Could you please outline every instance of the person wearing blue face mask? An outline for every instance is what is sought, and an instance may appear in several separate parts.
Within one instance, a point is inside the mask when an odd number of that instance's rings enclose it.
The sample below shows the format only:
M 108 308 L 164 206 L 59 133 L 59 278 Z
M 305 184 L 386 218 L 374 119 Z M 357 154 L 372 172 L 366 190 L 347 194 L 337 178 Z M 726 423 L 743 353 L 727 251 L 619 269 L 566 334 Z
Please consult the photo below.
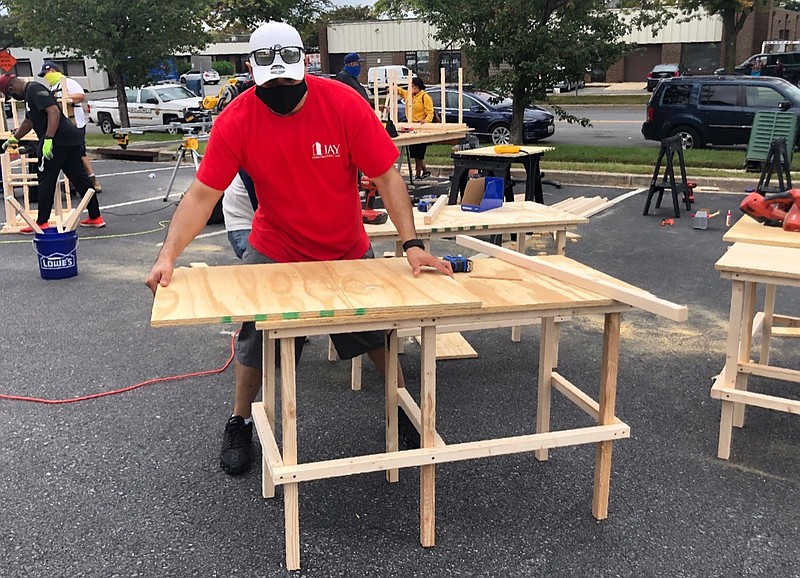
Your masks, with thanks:
M 335 77 L 335 79 L 351 87 L 355 90 L 366 100 L 371 103 L 370 98 L 365 88 L 358 80 L 362 67 L 363 60 L 358 53 L 353 52 L 346 55 L 344 59 L 344 65 L 341 71 Z

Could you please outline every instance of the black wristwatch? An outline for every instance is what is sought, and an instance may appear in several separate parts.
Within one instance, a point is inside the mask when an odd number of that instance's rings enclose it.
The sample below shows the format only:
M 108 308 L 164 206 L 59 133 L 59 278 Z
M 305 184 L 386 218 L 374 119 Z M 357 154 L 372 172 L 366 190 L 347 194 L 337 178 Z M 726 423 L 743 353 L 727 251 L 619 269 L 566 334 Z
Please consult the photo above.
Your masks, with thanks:
M 423 240 L 416 238 L 405 241 L 402 245 L 403 251 L 406 252 L 411 248 L 416 247 L 425 250 L 425 246 Z

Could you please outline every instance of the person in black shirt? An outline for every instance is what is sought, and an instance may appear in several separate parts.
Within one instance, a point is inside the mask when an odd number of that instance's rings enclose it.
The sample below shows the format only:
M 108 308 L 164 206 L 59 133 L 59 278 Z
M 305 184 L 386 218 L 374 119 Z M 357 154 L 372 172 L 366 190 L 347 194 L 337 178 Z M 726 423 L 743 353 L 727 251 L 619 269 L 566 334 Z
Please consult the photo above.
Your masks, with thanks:
M 92 187 L 92 182 L 85 170 L 81 157 L 84 144 L 84 136 L 77 128 L 62 112 L 48 88 L 36 82 L 27 82 L 11 74 L 0 75 L 0 90 L 7 98 L 12 97 L 18 100 L 24 100 L 26 104 L 26 115 L 20 126 L 3 145 L 4 150 L 18 141 L 33 129 L 39 139 L 42 160 L 38 168 L 38 186 L 39 194 L 37 224 L 43 229 L 48 228 L 59 173 L 63 171 L 66 176 L 75 186 L 81 197 Z M 101 215 L 97 198 L 93 195 L 87 206 L 89 218 L 80 221 L 80 225 L 86 227 L 105 227 L 105 222 Z M 33 230 L 29 227 L 19 231 L 26 234 L 32 234 Z
M 363 60 L 358 53 L 348 53 L 344 59 L 344 65 L 342 69 L 335 77 L 335 79 L 351 87 L 359 93 L 367 102 L 371 102 L 369 96 L 364 87 L 358 80 L 362 68 L 361 64 Z

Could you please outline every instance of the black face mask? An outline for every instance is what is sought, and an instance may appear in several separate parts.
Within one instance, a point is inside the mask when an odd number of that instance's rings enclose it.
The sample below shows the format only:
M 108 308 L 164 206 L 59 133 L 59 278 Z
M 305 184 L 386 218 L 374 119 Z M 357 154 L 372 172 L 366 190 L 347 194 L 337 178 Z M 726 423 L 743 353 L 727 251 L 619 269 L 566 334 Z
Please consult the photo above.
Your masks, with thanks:
M 295 85 L 280 85 L 267 88 L 257 85 L 256 94 L 273 112 L 282 115 L 290 113 L 298 104 L 307 92 L 307 86 L 305 80 Z

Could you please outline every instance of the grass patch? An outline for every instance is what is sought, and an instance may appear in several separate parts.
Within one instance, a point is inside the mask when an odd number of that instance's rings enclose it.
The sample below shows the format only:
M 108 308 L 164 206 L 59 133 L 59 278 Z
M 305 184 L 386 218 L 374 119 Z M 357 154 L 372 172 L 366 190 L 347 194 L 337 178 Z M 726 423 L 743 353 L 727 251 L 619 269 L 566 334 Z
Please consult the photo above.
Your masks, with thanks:
M 575 96 L 573 92 L 568 95 L 567 94 L 555 95 L 548 95 L 546 101 L 537 104 L 553 104 L 561 106 L 568 105 L 630 105 L 647 104 L 651 94 L 631 95 L 628 94 L 611 96 L 605 95 L 597 95 Z

